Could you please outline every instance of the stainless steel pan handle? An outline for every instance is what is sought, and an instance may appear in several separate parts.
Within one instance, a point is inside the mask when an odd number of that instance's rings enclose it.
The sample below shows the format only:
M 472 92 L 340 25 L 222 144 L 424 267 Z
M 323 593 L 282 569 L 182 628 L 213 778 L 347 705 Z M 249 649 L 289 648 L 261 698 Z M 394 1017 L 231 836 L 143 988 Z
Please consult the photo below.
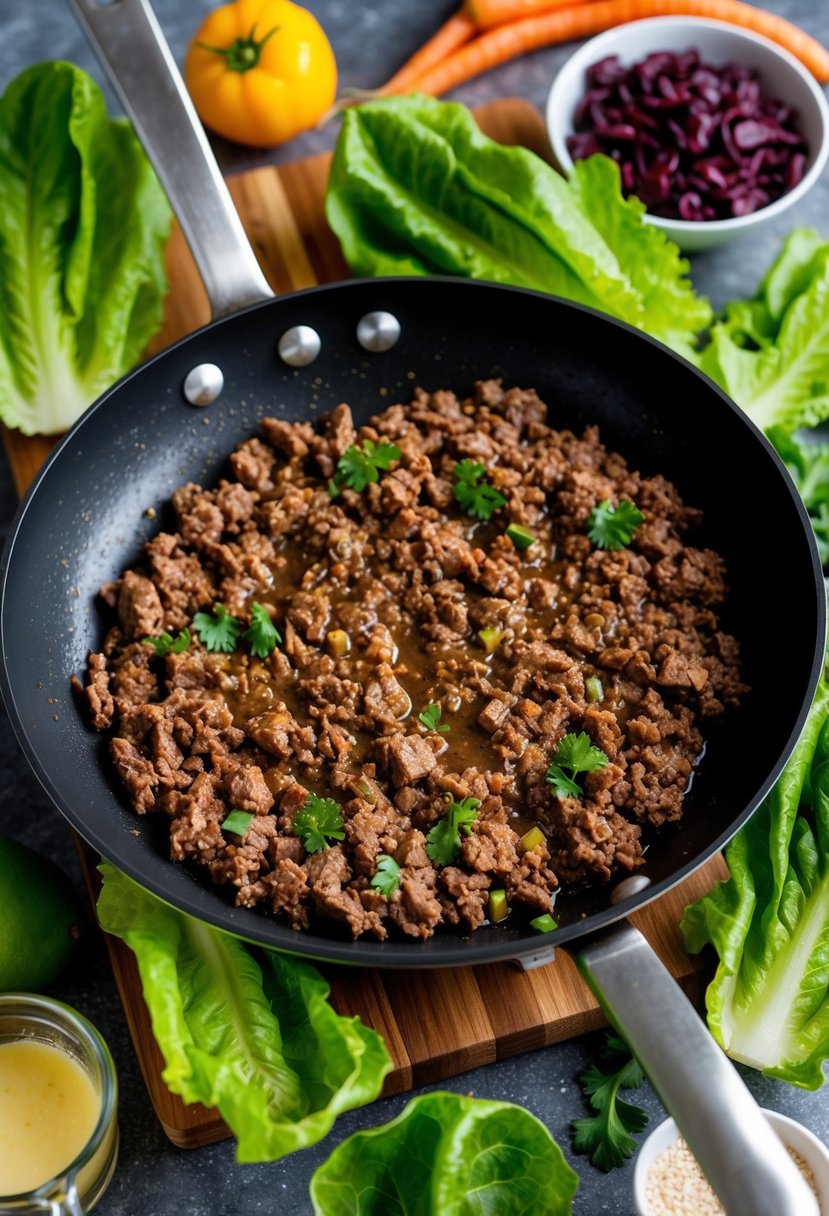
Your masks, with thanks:
M 177 67 L 154 14 L 146 0 L 113 0 L 105 4 L 90 0 L 68 0 L 103 63 L 168 196 L 192 252 L 208 295 L 214 319 L 274 296 L 258 264 Z
M 811 1191 L 735 1069 L 707 1031 L 705 1025 L 639 931 L 624 922 L 580 944 L 576 957 L 579 968 L 598 998 L 609 1020 L 620 1029 L 674 1119 L 729 1216 L 818 1216 L 818 1206 Z

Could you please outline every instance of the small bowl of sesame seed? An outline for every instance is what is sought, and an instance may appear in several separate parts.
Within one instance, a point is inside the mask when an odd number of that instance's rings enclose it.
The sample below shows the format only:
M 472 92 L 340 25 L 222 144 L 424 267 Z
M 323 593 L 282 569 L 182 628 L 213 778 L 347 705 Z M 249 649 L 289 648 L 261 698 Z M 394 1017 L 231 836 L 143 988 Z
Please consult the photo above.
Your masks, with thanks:
M 669 1118 L 655 1128 L 643 1144 L 637 1156 L 634 1171 L 634 1197 L 637 1216 L 725 1216 L 725 1211 L 682 1137 L 674 1120 Z M 782 1141 L 817 1198 L 821 1216 L 829 1216 L 829 1149 L 811 1132 L 797 1121 L 767 1109 L 763 1113 Z

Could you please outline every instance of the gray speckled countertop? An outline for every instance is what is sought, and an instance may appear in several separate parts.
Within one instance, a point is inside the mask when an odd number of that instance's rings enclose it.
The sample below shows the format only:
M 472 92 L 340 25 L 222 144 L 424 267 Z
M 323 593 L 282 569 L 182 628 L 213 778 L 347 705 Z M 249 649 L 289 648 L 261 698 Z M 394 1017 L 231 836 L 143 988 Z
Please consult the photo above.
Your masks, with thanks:
M 187 1153 L 170 1145 L 157 1122 L 141 1078 L 103 945 L 93 938 L 70 976 L 58 983 L 54 994 L 81 1009 L 102 1031 L 113 1050 L 121 1083 L 121 1152 L 116 1176 L 97 1210 L 101 1216 L 250 1216 L 282 1210 L 287 1206 L 298 1216 L 311 1212 L 308 1178 L 336 1144 L 354 1131 L 387 1121 L 404 1106 L 407 1096 L 388 1099 L 342 1117 L 325 1142 L 272 1165 L 236 1166 L 232 1141 Z M 569 1151 L 569 1121 L 584 1112 L 576 1077 L 591 1060 L 601 1039 L 591 1036 L 475 1070 L 439 1087 L 519 1103 L 541 1118 L 561 1145 L 582 1179 L 574 1210 L 581 1216 L 628 1216 L 632 1211 L 632 1166 L 606 1177 Z M 329 34 L 339 61 L 341 84 L 370 87 L 384 80 L 456 6 L 456 0 L 386 0 L 366 3 L 343 0 L 307 0 Z M 66 58 L 81 65 L 103 82 L 103 74 L 62 0 L 28 0 L 19 5 L 4 4 L 0 24 L 0 89 L 25 66 L 44 58 Z M 41 791 L 7 727 L 0 734 L 0 828 L 54 858 L 83 886 L 68 831 Z M 694 282 L 718 305 L 733 295 L 751 292 L 776 251 L 781 236 L 794 223 L 829 229 L 829 177 L 824 180 L 796 210 L 756 237 L 693 259 Z M 542 51 L 501 68 L 457 91 L 455 98 L 473 105 L 501 96 L 524 96 L 542 109 L 552 77 L 572 47 Z M 825 1093 L 810 1094 L 743 1069 L 746 1080 L 760 1103 L 800 1120 L 829 1141 L 829 1105 Z M 264 156 L 217 139 L 215 149 L 226 173 L 310 154 L 331 146 L 337 130 L 331 125 Z M 210 3 L 206 0 L 156 0 L 156 11 L 178 61 Z M 825 0 L 765 0 L 761 5 L 791 19 L 829 44 L 829 3 Z M 5 459 L 0 457 L 0 526 L 5 531 L 15 511 L 14 493 Z M 647 1086 L 639 1098 L 656 1124 L 665 1112 Z

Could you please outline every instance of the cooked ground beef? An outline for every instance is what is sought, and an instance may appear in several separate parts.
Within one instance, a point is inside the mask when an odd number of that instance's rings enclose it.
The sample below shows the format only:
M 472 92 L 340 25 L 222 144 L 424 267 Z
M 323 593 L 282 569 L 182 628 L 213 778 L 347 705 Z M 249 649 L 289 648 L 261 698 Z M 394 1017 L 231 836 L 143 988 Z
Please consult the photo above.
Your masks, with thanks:
M 110 756 L 136 811 L 168 816 L 171 857 L 197 867 L 245 907 L 257 906 L 301 930 L 321 918 L 344 924 L 354 936 L 400 934 L 420 940 L 444 925 L 471 930 L 486 922 L 489 891 L 504 888 L 510 906 L 531 916 L 550 909 L 558 887 L 605 880 L 640 866 L 646 834 L 677 818 L 703 743 L 699 722 L 716 718 L 742 696 L 736 641 L 720 631 L 716 610 L 727 592 L 719 554 L 685 543 L 701 518 L 663 477 L 644 477 L 603 446 L 594 426 L 580 436 L 552 428 L 537 393 L 490 381 L 477 384 L 472 399 L 418 391 L 409 405 L 394 404 L 356 432 L 348 405 L 338 405 L 319 434 L 308 424 L 269 419 L 229 457 L 234 479 L 207 490 L 190 483 L 172 495 L 179 528 L 149 541 L 141 570 L 130 570 L 101 593 L 117 617 L 99 653 L 91 654 L 85 696 L 94 728 L 111 732 Z M 266 607 L 284 640 L 267 658 L 207 651 L 193 628 L 193 615 L 220 604 L 248 626 L 254 601 Z M 582 796 L 557 796 L 545 776 L 562 737 L 581 731 L 606 755 L 608 764 L 581 777 Z M 360 494 L 346 487 L 333 499 L 328 484 L 348 446 L 368 440 L 397 444 L 401 456 Z M 462 458 L 480 462 L 507 504 L 484 523 L 462 514 L 453 492 L 453 469 Z M 644 517 L 627 548 L 598 550 L 586 534 L 589 514 L 603 500 L 634 502 Z M 344 830 L 326 849 L 309 854 L 292 826 L 310 793 L 337 800 Z M 481 805 L 448 863 L 432 862 L 427 838 L 451 802 L 473 798 Z M 159 659 L 144 637 L 193 629 L 189 648 Z M 395 858 L 401 879 L 390 895 L 371 885 L 381 856 Z M 523 525 L 538 539 L 522 553 L 505 535 L 508 523 Z M 242 837 L 221 830 L 232 808 L 254 815 Z M 442 730 L 428 728 L 419 717 L 428 705 L 440 706 Z M 535 823 L 544 830 L 530 849 L 521 838 Z

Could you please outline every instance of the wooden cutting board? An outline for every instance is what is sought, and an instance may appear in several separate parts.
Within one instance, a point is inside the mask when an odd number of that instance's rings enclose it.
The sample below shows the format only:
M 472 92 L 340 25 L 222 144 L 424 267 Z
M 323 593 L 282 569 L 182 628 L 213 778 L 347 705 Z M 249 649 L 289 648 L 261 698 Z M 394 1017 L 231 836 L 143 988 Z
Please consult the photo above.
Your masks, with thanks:
M 462 969 L 404 973 L 324 967 L 332 988 L 332 1002 L 339 1013 L 358 1016 L 383 1036 L 394 1064 L 383 1091 L 387 1094 L 405 1091 L 505 1057 L 572 1037 L 602 1025 L 605 1019 L 569 957 L 560 954 L 553 963 L 526 973 L 507 963 Z M 280 293 L 350 276 L 337 242 L 324 221 L 323 202 L 330 158 L 327 154 L 282 166 L 258 169 L 230 179 L 229 186 L 250 239 L 274 289 Z M 154 1040 L 134 958 L 119 939 L 106 938 L 111 961 L 142 1072 L 159 1119 L 170 1140 L 182 1147 L 194 1147 L 224 1139 L 231 1134 L 216 1112 L 195 1104 L 186 1107 L 161 1081 L 162 1057 Z M 685 955 L 678 927 L 683 909 L 726 873 L 723 861 L 717 857 L 678 888 L 632 918 L 694 1000 L 701 998 L 705 980 L 699 963 Z M 151 346 L 158 350 L 210 320 L 206 297 L 187 247 L 177 228 L 171 237 L 167 257 L 171 286 L 164 329 Z M 477 115 L 484 132 L 504 143 L 522 143 L 549 159 L 546 133 L 539 112 L 522 100 L 502 100 L 482 108 Z M 4 438 L 17 490 L 22 495 L 54 441 L 5 431 Z M 97 889 L 96 856 L 78 841 L 93 900 Z

